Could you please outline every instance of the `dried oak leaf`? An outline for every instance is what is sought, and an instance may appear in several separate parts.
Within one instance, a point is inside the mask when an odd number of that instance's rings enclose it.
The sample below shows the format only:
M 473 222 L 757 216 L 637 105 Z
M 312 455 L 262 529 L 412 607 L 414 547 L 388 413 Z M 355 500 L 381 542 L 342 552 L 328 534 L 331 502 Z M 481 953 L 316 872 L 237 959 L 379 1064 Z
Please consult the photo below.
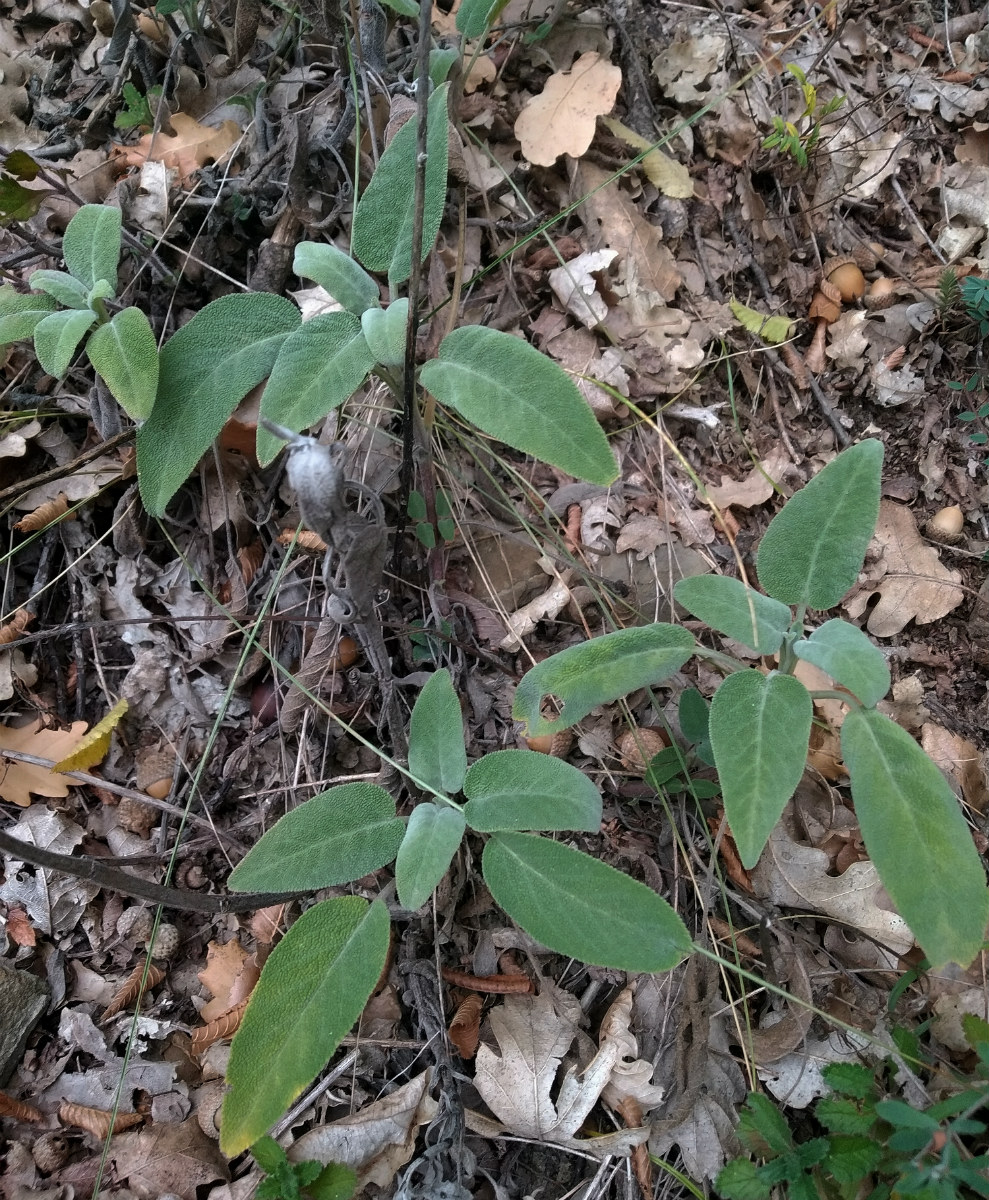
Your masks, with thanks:
M 550 166 L 564 153 L 578 159 L 586 152 L 593 140 L 597 117 L 610 112 L 616 100 L 622 77 L 620 69 L 604 59 L 596 52 L 587 52 L 580 56 L 569 71 L 556 72 L 548 79 L 543 92 L 526 103 L 515 124 L 515 134 L 528 161 L 539 166 Z
M 548 992 L 538 996 L 511 996 L 491 1013 L 490 1021 L 500 1054 L 482 1043 L 478 1050 L 474 1085 L 495 1116 L 515 1134 L 582 1150 L 596 1157 L 629 1153 L 632 1147 L 648 1139 L 648 1127 L 621 1131 L 592 1139 L 578 1139 L 575 1135 L 606 1087 L 614 1078 L 628 1051 L 628 1041 L 621 1033 L 621 1018 L 613 1018 L 614 1008 L 606 1016 L 597 1053 L 581 1071 L 575 1065 L 567 1066 L 561 1082 L 557 1080 L 561 1064 L 579 1030 L 569 1015 L 560 1012 Z
M 878 545 L 882 554 L 872 573 L 880 576 L 861 585 L 844 604 L 850 617 L 861 616 L 876 591 L 881 598 L 868 616 L 866 627 L 874 637 L 890 637 L 899 632 L 912 620 L 919 624 L 926 624 L 944 617 L 964 600 L 960 573 L 947 568 L 941 563 L 937 551 L 921 538 L 912 511 L 905 506 L 882 500 L 873 545 Z
M 0 798 L 25 808 L 31 805 L 31 793 L 54 798 L 68 796 L 72 781 L 46 767 L 19 761 L 3 759 L 0 763 Z M 87 722 L 74 722 L 69 730 L 42 729 L 40 720 L 19 728 L 0 726 L 0 748 L 29 754 L 56 762 L 65 757 L 78 743 L 87 728 Z
M 241 131 L 235 122 L 227 120 L 217 127 L 205 126 L 186 114 L 178 113 L 169 118 L 176 135 L 170 136 L 160 133 L 147 133 L 133 146 L 113 145 L 112 154 L 127 166 L 141 166 L 148 160 L 162 163 L 166 166 L 178 170 L 180 184 L 185 187 L 192 186 L 194 172 L 211 161 L 221 165 L 240 141 Z

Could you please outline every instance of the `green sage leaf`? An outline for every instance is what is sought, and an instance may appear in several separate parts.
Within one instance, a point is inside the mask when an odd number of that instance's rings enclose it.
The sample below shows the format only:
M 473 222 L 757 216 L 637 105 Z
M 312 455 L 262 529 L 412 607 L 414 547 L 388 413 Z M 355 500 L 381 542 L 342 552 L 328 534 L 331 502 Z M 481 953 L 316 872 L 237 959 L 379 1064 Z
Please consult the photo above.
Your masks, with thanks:
M 323 1068 L 360 1015 L 385 965 L 389 942 L 389 920 L 386 906 L 352 896 L 326 901 L 308 910 L 292 927 L 268 958 L 231 1047 L 227 1078 L 230 1089 L 224 1101 L 221 1123 L 221 1150 L 230 1157 L 238 1155 L 264 1134 Z
M 111 294 L 115 294 L 117 286 L 117 270 L 120 253 L 122 221 L 120 210 L 106 205 L 84 205 L 74 215 L 65 230 L 62 251 L 68 271 L 89 290 L 100 280 L 106 280 L 111 285 Z
M 674 588 L 674 598 L 696 617 L 713 629 L 763 654 L 773 654 L 778 650 L 794 616 L 789 607 L 748 587 L 739 580 L 725 576 L 699 575 L 679 580 Z
M 808 639 L 796 642 L 793 648 L 797 657 L 813 664 L 851 692 L 864 707 L 874 707 L 889 691 L 891 679 L 886 660 L 880 649 L 857 627 L 840 619 L 832 619 L 814 630 Z
M 409 768 L 415 778 L 440 793 L 453 796 L 461 790 L 467 770 L 467 761 L 460 702 L 452 685 L 449 671 L 444 668 L 433 673 L 418 695 L 411 717 L 409 743 Z
M 379 305 L 379 288 L 377 283 L 352 257 L 331 244 L 303 242 L 296 246 L 293 265 L 293 271 L 302 278 L 312 279 L 346 310 L 359 318 L 368 309 Z
M 111 393 L 132 419 L 143 420 L 149 416 L 156 396 L 159 373 L 157 342 L 146 315 L 135 306 L 117 312 L 110 321 L 96 328 L 88 339 L 85 351 L 94 368 L 105 382 Z
M 672 676 L 687 660 L 696 648 L 693 637 L 681 627 L 658 623 L 647 626 L 618 631 L 569 648 L 538 664 L 525 674 L 517 687 L 512 716 L 525 724 L 527 736 L 542 736 L 570 727 L 597 706 L 619 698 L 642 687 L 655 685 Z M 561 715 L 554 720 L 541 716 L 543 702 L 550 695 L 562 703 Z
M 616 461 L 597 419 L 569 376 L 560 366 L 518 337 L 481 326 L 467 326 L 450 333 L 440 345 L 439 357 L 425 364 L 420 374 L 422 384 L 443 404 L 453 409 L 484 432 L 514 448 L 550 464 L 578 478 L 602 484 L 612 483 L 618 474 Z
M 399 130 L 381 157 L 368 186 L 358 203 L 353 217 L 352 246 L 355 255 L 370 271 L 386 272 L 393 287 L 405 281 L 411 272 L 412 232 L 415 203 L 416 121 L 410 118 Z M 422 230 L 422 259 L 432 250 L 438 233 L 445 203 L 448 156 L 448 83 L 435 90 L 428 103 L 426 183 Z
M 261 399 L 260 414 L 296 433 L 315 424 L 350 397 L 363 383 L 374 361 L 361 330 L 360 321 L 348 311 L 318 315 L 291 332 L 281 346 Z M 264 466 L 272 461 L 283 447 L 283 442 L 258 425 L 257 452 L 259 463 Z
M 157 516 L 163 515 L 168 502 L 192 471 L 223 427 L 239 401 L 270 373 L 283 342 L 301 320 L 298 309 L 284 298 L 263 292 L 224 296 L 207 305 L 169 339 L 159 354 L 159 385 L 151 416 L 137 434 L 137 460 L 141 495 L 148 511 Z
M 534 834 L 503 832 L 490 836 L 482 856 L 483 876 L 496 902 L 531 936 L 552 950 L 587 963 L 635 972 L 669 971 L 690 952 L 692 943 L 684 924 L 667 902 L 644 884 L 583 853 Z
M 602 803 L 599 791 L 585 774 L 563 760 L 531 751 L 509 749 L 488 754 L 473 764 L 467 774 L 464 791 L 469 799 L 463 812 L 471 828 L 481 832 L 493 832 L 505 830 L 581 830 L 597 833 L 601 826 Z
M 60 304 L 67 308 L 82 310 L 90 310 L 89 297 L 89 289 L 73 276 L 65 272 L 54 270 L 39 270 L 32 273 L 29 281 L 31 287 L 44 292 L 51 296 Z
M 845 450 L 791 498 L 771 522 L 758 548 L 757 571 L 760 586 L 771 596 L 784 603 L 824 610 L 835 606 L 855 583 L 878 518 L 883 448 L 878 440 L 868 439 Z
M 0 346 L 16 341 L 32 337 L 37 326 L 42 320 L 56 310 L 56 301 L 50 295 L 34 293 L 25 295 L 17 292 L 11 285 L 5 284 L 0 287 Z
M 905 730 L 874 709 L 854 709 L 846 715 L 841 732 L 842 753 L 849 772 L 856 813 L 867 850 L 890 897 L 936 970 L 951 961 L 966 967 L 982 947 L 989 918 L 989 899 L 984 868 L 955 796 L 938 767 Z
M 41 366 L 50 375 L 59 379 L 67 372 L 79 345 L 89 329 L 96 323 L 97 315 L 87 308 L 83 311 L 73 309 L 51 313 L 36 325 L 34 333 L 36 355 Z
M 721 787 L 725 813 L 745 868 L 754 867 L 772 830 L 801 779 L 806 763 L 813 706 L 808 691 L 801 682 L 788 675 L 773 674 L 767 677 L 752 669 L 730 674 L 719 687 L 712 700 L 709 720 L 710 738 Z
M 406 832 L 397 855 L 395 869 L 396 886 L 400 904 L 411 911 L 417 910 L 427 901 L 447 870 L 453 857 L 461 843 L 466 826 L 464 816 L 454 808 L 429 802 L 417 804 L 410 815 Z
M 395 801 L 383 788 L 363 781 L 334 787 L 313 797 L 282 817 L 255 845 L 229 876 L 228 885 L 233 891 L 275 891 L 324 888 L 354 881 L 394 860 L 405 832 L 405 823 L 396 816 Z

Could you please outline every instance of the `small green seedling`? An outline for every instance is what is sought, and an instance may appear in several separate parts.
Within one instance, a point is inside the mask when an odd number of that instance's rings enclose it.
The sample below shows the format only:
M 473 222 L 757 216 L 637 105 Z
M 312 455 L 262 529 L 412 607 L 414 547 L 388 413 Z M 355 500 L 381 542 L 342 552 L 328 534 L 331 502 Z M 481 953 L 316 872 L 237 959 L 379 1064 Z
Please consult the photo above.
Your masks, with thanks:
M 161 86 L 151 87 L 146 94 L 142 93 L 131 83 L 125 82 L 122 88 L 122 95 L 124 106 L 115 117 L 114 124 L 117 129 L 124 130 L 135 128 L 151 128 L 154 123 L 154 109 L 160 101 L 163 90 Z
M 357 1176 L 352 1169 L 337 1163 L 323 1164 L 314 1160 L 293 1163 L 289 1161 L 284 1150 L 272 1137 L 265 1135 L 257 1140 L 250 1148 L 253 1156 L 266 1175 L 255 1191 L 256 1200 L 350 1200 L 356 1189 Z
M 58 379 L 65 375 L 84 339 L 87 357 L 116 400 L 133 419 L 140 420 L 151 414 L 159 379 L 159 360 L 155 337 L 145 313 L 135 307 L 119 308 L 111 317 L 108 306 L 113 304 L 117 287 L 117 269 L 121 246 L 121 214 L 110 206 L 84 205 L 74 216 L 65 230 L 62 250 L 67 271 L 38 270 L 29 279 L 36 293 L 21 295 L 9 283 L 0 288 L 0 344 L 33 337 L 37 359 L 46 372 Z
M 789 63 L 786 67 L 787 72 L 796 79 L 801 89 L 803 109 L 795 122 L 774 115 L 772 119 L 773 133 L 763 141 L 762 146 L 767 149 L 778 149 L 782 155 L 791 157 L 800 167 L 807 169 L 809 158 L 821 136 L 821 122 L 843 105 L 846 99 L 844 95 L 838 95 L 819 107 L 816 87 L 807 82 L 806 75 L 796 63 Z
M 749 1095 L 736 1132 L 746 1151 L 763 1162 L 744 1156 L 726 1164 L 715 1183 L 717 1194 L 727 1200 L 768 1200 L 781 1186 L 792 1200 L 842 1199 L 863 1196 L 884 1200 L 891 1196 L 914 1196 L 929 1200 L 965 1200 L 974 1196 L 989 1197 L 989 1154 L 973 1154 L 971 1146 L 985 1145 L 986 1122 L 974 1118 L 989 1105 L 989 1024 L 971 1015 L 963 1017 L 964 1032 L 978 1059 L 971 1077 L 957 1079 L 950 1095 L 922 1110 L 895 1099 L 883 1099 L 882 1068 L 879 1081 L 870 1068 L 854 1063 L 831 1063 L 821 1072 L 832 1093 L 816 1102 L 815 1115 L 824 1135 L 797 1143 L 783 1116 L 765 1096 L 757 1093 Z

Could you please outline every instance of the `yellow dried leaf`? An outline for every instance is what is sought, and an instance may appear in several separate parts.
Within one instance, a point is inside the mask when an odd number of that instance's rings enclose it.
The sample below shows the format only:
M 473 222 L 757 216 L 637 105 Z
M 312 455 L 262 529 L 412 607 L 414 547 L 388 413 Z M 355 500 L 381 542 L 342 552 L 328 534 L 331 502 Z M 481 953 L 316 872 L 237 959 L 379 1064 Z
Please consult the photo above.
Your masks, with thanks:
M 604 117 L 603 123 L 611 133 L 636 151 L 649 150 L 640 163 L 647 177 L 661 193 L 671 198 L 687 199 L 694 195 L 694 185 L 687 168 L 658 148 L 649 149 L 654 144 L 614 118 Z
M 795 320 L 782 316 L 768 317 L 732 298 L 729 303 L 732 312 L 745 329 L 771 344 L 779 344 L 790 339 Z
M 73 783 L 48 767 L 3 758 L 0 762 L 0 798 L 23 807 L 30 807 L 32 793 L 48 797 L 65 797 Z M 30 725 L 18 728 L 0 727 L 0 749 L 10 750 L 56 761 L 62 758 L 70 747 L 75 745 L 88 726 L 86 722 L 76 722 L 67 730 L 42 729 L 40 719 Z
M 597 117 L 608 113 L 614 105 L 622 79 L 621 70 L 595 52 L 581 54 L 570 71 L 558 72 L 549 78 L 542 93 L 527 103 L 515 123 L 514 132 L 529 163 L 549 167 L 563 153 L 578 158 L 586 152 L 593 139 Z
M 128 709 L 128 702 L 122 698 L 101 721 L 88 732 L 80 743 L 67 755 L 54 764 L 53 770 L 58 772 L 77 771 L 84 771 L 102 761 L 109 749 L 112 732 Z

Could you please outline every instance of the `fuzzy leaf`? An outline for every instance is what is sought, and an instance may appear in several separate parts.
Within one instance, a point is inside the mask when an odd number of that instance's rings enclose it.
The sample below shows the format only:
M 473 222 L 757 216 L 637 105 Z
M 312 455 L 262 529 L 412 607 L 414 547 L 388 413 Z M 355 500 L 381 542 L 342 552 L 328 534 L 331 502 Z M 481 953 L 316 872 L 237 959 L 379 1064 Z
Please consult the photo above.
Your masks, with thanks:
M 453 808 L 426 802 L 417 805 L 410 816 L 405 836 L 398 851 L 395 869 L 396 886 L 400 903 L 411 911 L 415 911 L 425 903 L 446 872 L 461 842 L 466 826 L 464 816 Z
M 412 118 L 401 127 L 381 157 L 369 184 L 358 203 L 353 220 L 352 245 L 355 256 L 371 271 L 386 272 L 392 287 L 405 281 L 411 273 L 412 228 L 415 204 L 416 122 Z M 433 93 L 428 102 L 426 185 L 422 237 L 422 259 L 433 249 L 442 218 L 446 194 L 449 120 L 447 110 L 448 84 L 444 84 Z
M 883 654 L 860 629 L 841 619 L 832 619 L 815 630 L 808 639 L 796 642 L 793 648 L 797 657 L 815 665 L 848 690 L 866 707 L 873 707 L 888 693 L 891 683 L 890 672 Z
M 146 315 L 137 307 L 129 307 L 116 313 L 111 320 L 94 330 L 87 342 L 86 352 L 94 368 L 104 381 L 114 397 L 132 419 L 143 420 L 149 416 L 156 396 L 159 373 L 159 364 L 156 340 Z
M 351 314 L 359 317 L 368 309 L 379 305 L 379 288 L 374 279 L 350 256 L 333 245 L 324 243 L 302 242 L 296 246 L 293 265 L 293 272 L 303 278 L 312 279 Z
M 752 669 L 729 674 L 715 693 L 710 708 L 710 738 L 722 791 L 725 813 L 745 868 L 754 867 L 772 830 L 801 779 L 806 761 L 813 707 L 808 690 L 793 676 L 774 674 L 767 677 Z
M 600 829 L 602 810 L 601 796 L 591 780 L 574 766 L 557 758 L 527 750 L 509 749 L 488 754 L 473 764 L 467 774 L 464 790 L 468 798 L 464 813 L 470 827 L 483 833 L 507 830 L 582 830 L 595 833 Z
M 0 346 L 16 341 L 32 337 L 37 326 L 44 318 L 56 310 L 56 300 L 47 294 L 19 294 L 10 284 L 5 284 L 0 287 Z
M 111 294 L 115 294 L 117 286 L 117 267 L 120 254 L 122 221 L 120 209 L 104 205 L 83 205 L 71 219 L 64 233 L 62 252 L 69 272 L 89 290 L 100 280 L 106 280 L 111 285 Z
M 352 896 L 322 902 L 303 914 L 269 956 L 232 1044 L 227 1076 L 230 1090 L 224 1100 L 221 1123 L 221 1150 L 231 1158 L 239 1154 L 263 1135 L 322 1069 L 360 1015 L 385 965 L 389 942 L 389 920 L 386 906 Z
M 280 349 L 261 399 L 260 415 L 297 432 L 315 424 L 350 397 L 362 384 L 374 361 L 361 330 L 360 321 L 349 312 L 334 312 L 314 317 L 289 334 Z M 259 463 L 263 466 L 273 461 L 282 447 L 282 442 L 259 425 L 257 436 L 257 452 Z
M 635 972 L 658 972 L 672 969 L 692 949 L 689 933 L 671 906 L 650 888 L 598 860 L 549 839 L 526 833 L 502 832 L 490 836 L 481 858 L 484 878 L 497 903 L 531 936 L 552 950 L 586 963 Z
M 611 483 L 618 475 L 615 459 L 602 429 L 574 383 L 562 368 L 520 338 L 489 328 L 468 325 L 449 334 L 440 345 L 439 357 L 427 363 L 421 370 L 421 383 L 439 400 L 486 433 L 513 447 L 581 479 L 603 484 Z
M 793 615 L 789 607 L 746 586 L 739 580 L 725 576 L 699 575 L 682 579 L 674 586 L 674 598 L 690 612 L 712 628 L 763 654 L 773 654 L 779 649 L 785 633 L 792 621 Z
M 835 606 L 855 582 L 878 519 L 883 446 L 878 440 L 868 439 L 845 450 L 791 498 L 771 522 L 758 548 L 757 572 L 761 587 L 771 596 L 784 603 L 824 610 Z
M 865 845 L 883 884 L 935 969 L 953 961 L 967 967 L 982 946 L 989 917 L 989 897 L 984 869 L 958 803 L 940 770 L 906 731 L 875 709 L 854 709 L 846 715 L 841 732 L 841 747 L 851 780 L 852 794 Z
M 673 675 L 687 660 L 696 648 L 695 640 L 686 630 L 673 625 L 658 623 L 643 627 L 618 631 L 566 649 L 541 662 L 527 672 L 518 685 L 512 711 L 515 719 L 524 723 L 527 736 L 542 736 L 570 727 L 596 707 L 643 687 L 657 684 Z M 540 714 L 546 696 L 556 697 L 563 705 L 560 717 L 551 721 Z
M 318 889 L 351 882 L 394 860 L 406 829 L 403 821 L 396 816 L 394 799 L 383 789 L 370 783 L 359 782 L 337 786 L 317 795 L 282 817 L 255 845 L 229 876 L 228 885 L 234 891 L 276 891 L 294 889 Z
M 444 668 L 433 673 L 420 692 L 411 715 L 409 745 L 409 768 L 414 777 L 440 793 L 453 796 L 461 790 L 467 770 L 467 760 L 460 703 L 452 684 L 449 671 Z
M 82 311 L 73 309 L 51 313 L 39 322 L 34 330 L 35 350 L 39 363 L 46 372 L 56 378 L 61 378 L 67 371 L 76 353 L 79 344 L 97 320 L 96 314 L 88 308 Z
M 142 498 L 149 512 L 161 517 L 168 503 L 222 429 L 239 401 L 270 373 L 285 339 L 302 321 L 297 308 L 285 299 L 265 292 L 224 296 L 205 306 L 163 346 L 159 356 L 159 385 L 151 416 L 137 433 L 138 471 Z

